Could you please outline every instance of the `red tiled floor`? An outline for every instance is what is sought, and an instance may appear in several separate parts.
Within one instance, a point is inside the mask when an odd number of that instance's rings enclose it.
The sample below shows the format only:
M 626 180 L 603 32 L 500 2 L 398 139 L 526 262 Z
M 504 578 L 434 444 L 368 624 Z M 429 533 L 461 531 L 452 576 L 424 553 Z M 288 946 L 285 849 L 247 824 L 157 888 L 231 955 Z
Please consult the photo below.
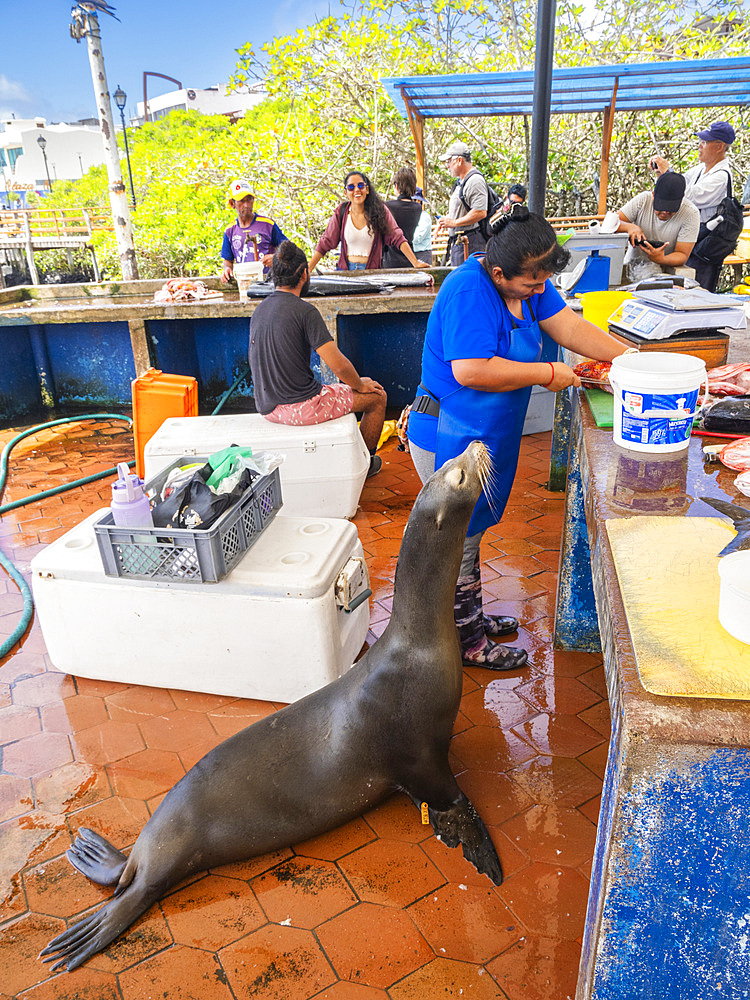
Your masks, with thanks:
M 249 996 L 267 1000 L 420 1000 L 433 997 L 472 997 L 476 1000 L 564 1000 L 574 995 L 590 867 L 607 746 L 609 716 L 600 655 L 556 652 L 551 645 L 563 499 L 545 490 L 550 435 L 524 437 L 518 475 L 503 523 L 486 534 L 481 550 L 486 608 L 492 613 L 517 615 L 523 626 L 512 642 L 529 650 L 530 666 L 504 676 L 479 668 L 466 669 L 463 698 L 450 757 L 459 784 L 483 817 L 503 863 L 506 881 L 497 889 L 455 850 L 436 839 L 407 796 L 400 794 L 335 831 L 275 853 L 202 873 L 175 888 L 105 951 L 70 975 L 51 976 L 36 954 L 77 913 L 92 911 L 109 893 L 70 868 L 64 853 L 80 826 L 92 827 L 127 852 L 166 790 L 216 743 L 276 710 L 271 703 L 65 676 L 51 665 L 37 621 L 0 668 L 0 996 L 41 1000 L 140 1000 L 151 995 L 218 1000 Z M 383 451 L 384 472 L 366 485 L 356 523 L 367 557 L 372 583 L 370 643 L 385 630 L 391 612 L 395 566 L 403 530 L 418 486 L 409 458 L 390 442 Z M 105 421 L 47 431 L 16 448 L 4 501 L 67 478 L 71 468 L 108 468 L 132 452 L 132 440 L 124 426 Z M 0 543 L 28 576 L 29 559 L 49 541 L 107 502 L 109 484 L 101 482 L 13 512 L 0 521 Z M 15 586 L 0 575 L 0 635 L 10 635 L 22 603 Z M 1 431 L 0 446 L 16 433 Z

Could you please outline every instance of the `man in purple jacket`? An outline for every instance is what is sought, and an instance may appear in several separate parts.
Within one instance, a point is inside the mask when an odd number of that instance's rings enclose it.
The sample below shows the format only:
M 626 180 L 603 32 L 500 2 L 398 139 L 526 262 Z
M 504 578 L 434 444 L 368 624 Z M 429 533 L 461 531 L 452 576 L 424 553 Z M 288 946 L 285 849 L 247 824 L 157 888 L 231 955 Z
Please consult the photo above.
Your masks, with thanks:
M 280 244 L 288 239 L 273 220 L 254 211 L 254 193 L 248 181 L 244 179 L 236 179 L 230 184 L 228 203 L 237 213 L 237 221 L 225 230 L 221 252 L 223 263 L 222 282 L 226 283 L 233 277 L 234 263 L 242 263 L 262 259 L 265 269 L 269 268 L 273 259 L 273 254 Z

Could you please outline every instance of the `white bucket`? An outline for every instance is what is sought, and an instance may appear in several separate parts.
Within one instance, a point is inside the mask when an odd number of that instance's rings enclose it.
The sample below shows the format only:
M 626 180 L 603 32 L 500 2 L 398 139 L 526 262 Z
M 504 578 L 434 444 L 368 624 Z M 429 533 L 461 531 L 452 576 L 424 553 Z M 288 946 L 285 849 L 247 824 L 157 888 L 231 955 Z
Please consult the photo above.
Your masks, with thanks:
M 261 260 L 238 263 L 234 263 L 233 273 L 238 285 L 241 301 L 244 300 L 247 288 L 252 284 L 263 279 L 263 262 Z
M 697 409 L 697 399 L 700 386 L 707 381 L 705 361 L 687 354 L 654 351 L 621 355 L 613 360 L 609 376 L 614 394 L 614 414 L 613 437 L 615 443 L 626 449 L 639 452 L 662 453 L 679 451 L 687 447 Z
M 742 550 L 718 559 L 718 570 L 720 579 L 719 620 L 724 629 L 741 642 L 750 644 L 750 551 Z

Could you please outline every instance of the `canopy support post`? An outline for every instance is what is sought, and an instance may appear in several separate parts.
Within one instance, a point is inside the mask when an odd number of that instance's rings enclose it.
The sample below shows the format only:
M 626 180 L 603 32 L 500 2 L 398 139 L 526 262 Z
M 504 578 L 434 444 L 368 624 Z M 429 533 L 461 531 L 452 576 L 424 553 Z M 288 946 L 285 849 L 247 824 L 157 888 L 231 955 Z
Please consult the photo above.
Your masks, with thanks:
M 608 185 L 608 173 L 611 142 L 618 85 L 618 78 L 615 78 L 611 100 L 609 106 L 604 109 L 602 145 L 599 185 L 598 214 L 602 215 L 606 213 L 606 208 Z
M 530 210 L 543 216 L 545 212 L 546 179 L 549 145 L 549 134 L 556 7 L 556 0 L 538 0 L 537 9 L 535 67 L 532 113 L 532 131 L 529 170 L 529 206 Z
M 426 196 L 424 142 L 424 119 L 412 106 L 403 86 L 401 89 L 401 95 L 407 111 L 408 120 L 416 151 L 416 170 L 417 184 Z

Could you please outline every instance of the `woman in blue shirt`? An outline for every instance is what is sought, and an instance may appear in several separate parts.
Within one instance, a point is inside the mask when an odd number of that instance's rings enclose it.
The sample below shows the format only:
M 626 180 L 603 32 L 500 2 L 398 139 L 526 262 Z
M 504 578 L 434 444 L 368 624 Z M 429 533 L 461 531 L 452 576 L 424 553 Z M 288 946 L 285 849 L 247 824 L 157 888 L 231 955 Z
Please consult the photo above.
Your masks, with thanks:
M 455 610 L 464 664 L 514 670 L 526 663 L 527 651 L 489 641 L 488 635 L 501 636 L 517 630 L 515 618 L 485 615 L 482 606 L 479 548 L 484 531 L 501 519 L 515 476 L 523 426 L 532 386 L 539 385 L 553 392 L 581 383 L 573 370 L 562 362 L 540 362 L 543 331 L 560 345 L 592 359 L 611 361 L 626 350 L 620 343 L 567 307 L 549 279 L 565 267 L 570 254 L 558 244 L 554 230 L 541 216 L 530 214 L 524 205 L 513 205 L 496 226 L 496 235 L 489 240 L 485 254 L 474 254 L 443 282 L 430 314 L 423 351 L 421 380 L 407 429 L 414 464 L 423 482 L 447 460 L 460 454 L 473 439 L 483 440 L 492 455 L 493 469 L 489 494 L 480 496 L 469 526 L 457 588 Z

